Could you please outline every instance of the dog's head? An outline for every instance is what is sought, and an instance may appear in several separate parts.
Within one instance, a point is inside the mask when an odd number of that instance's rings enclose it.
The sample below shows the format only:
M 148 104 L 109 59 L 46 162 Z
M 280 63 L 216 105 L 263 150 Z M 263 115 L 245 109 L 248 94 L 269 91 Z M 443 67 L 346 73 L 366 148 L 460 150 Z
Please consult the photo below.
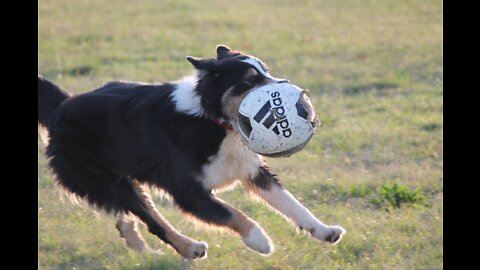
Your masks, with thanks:
M 274 83 L 288 82 L 288 80 L 276 78 L 270 75 L 269 69 L 265 63 L 256 57 L 232 50 L 226 46 L 219 44 L 216 48 L 216 58 L 201 59 L 188 56 L 186 58 L 195 68 L 198 72 L 199 80 L 196 89 L 203 110 L 211 117 L 219 119 L 224 119 L 230 122 L 233 122 L 238 119 L 238 110 L 241 102 L 251 89 L 267 84 Z

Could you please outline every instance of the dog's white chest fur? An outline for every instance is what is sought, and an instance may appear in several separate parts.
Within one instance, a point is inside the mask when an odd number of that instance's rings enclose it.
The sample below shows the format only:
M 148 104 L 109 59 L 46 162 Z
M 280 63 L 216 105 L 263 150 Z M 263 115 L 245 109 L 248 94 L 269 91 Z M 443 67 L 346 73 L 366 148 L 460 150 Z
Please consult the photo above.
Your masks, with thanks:
M 231 184 L 236 180 L 246 180 L 255 177 L 258 172 L 258 168 L 263 163 L 261 156 L 251 151 L 244 146 L 239 136 L 236 132 L 227 132 L 227 135 L 220 146 L 219 150 L 217 154 L 209 158 L 209 163 L 202 167 L 202 174 L 199 179 L 202 184 L 207 190 L 224 188 Z

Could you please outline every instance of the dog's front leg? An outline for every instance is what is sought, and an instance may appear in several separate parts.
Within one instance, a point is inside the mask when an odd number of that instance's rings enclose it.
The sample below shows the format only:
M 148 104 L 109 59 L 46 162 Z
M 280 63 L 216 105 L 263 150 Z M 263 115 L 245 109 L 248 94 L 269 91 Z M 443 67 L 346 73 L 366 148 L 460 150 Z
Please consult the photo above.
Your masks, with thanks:
M 340 241 L 346 230 L 339 226 L 329 226 L 324 224 L 319 220 L 292 195 L 291 193 L 281 186 L 275 175 L 270 172 L 267 166 L 261 166 L 259 172 L 256 177 L 247 182 L 246 188 L 257 195 L 275 209 L 291 220 L 302 230 L 308 231 L 314 238 L 335 244 Z
M 270 239 L 263 229 L 253 220 L 247 216 L 241 211 L 215 197 L 209 192 L 205 191 L 199 183 L 195 183 L 189 188 L 178 188 L 172 193 L 176 203 L 183 211 L 192 215 L 201 221 L 211 225 L 227 228 L 235 232 L 241 237 L 243 242 L 250 248 L 262 254 L 267 255 L 273 252 L 274 247 Z

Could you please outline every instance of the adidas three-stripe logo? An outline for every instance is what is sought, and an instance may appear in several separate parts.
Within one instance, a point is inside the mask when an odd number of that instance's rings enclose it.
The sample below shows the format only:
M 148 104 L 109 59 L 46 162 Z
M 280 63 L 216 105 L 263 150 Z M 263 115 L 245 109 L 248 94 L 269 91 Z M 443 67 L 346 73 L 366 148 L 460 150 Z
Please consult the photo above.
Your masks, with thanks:
M 271 129 L 275 134 L 280 135 L 281 132 L 284 137 L 291 137 L 292 133 L 289 127 L 289 123 L 285 115 L 285 110 L 282 105 L 282 101 L 279 92 L 273 92 L 271 95 L 274 99 L 270 101 L 269 99 L 256 114 L 253 118 L 257 123 L 260 123 L 268 129 L 270 129 L 273 125 L 275 126 Z M 272 107 L 272 102 L 274 106 Z

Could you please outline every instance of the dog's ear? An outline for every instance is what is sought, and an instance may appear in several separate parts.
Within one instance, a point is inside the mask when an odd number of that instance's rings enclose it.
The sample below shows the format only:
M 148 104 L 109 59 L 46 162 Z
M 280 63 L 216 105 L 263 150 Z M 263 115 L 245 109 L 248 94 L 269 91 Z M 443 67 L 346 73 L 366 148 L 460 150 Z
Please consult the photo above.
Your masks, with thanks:
M 215 60 L 213 59 L 205 59 L 197 58 L 189 56 L 186 56 L 186 59 L 197 69 L 205 70 L 210 71 L 214 71 L 215 69 Z
M 232 51 L 230 48 L 224 45 L 220 44 L 221 45 L 217 45 L 216 50 L 217 55 L 217 59 L 221 59 L 225 57 L 230 55 Z

